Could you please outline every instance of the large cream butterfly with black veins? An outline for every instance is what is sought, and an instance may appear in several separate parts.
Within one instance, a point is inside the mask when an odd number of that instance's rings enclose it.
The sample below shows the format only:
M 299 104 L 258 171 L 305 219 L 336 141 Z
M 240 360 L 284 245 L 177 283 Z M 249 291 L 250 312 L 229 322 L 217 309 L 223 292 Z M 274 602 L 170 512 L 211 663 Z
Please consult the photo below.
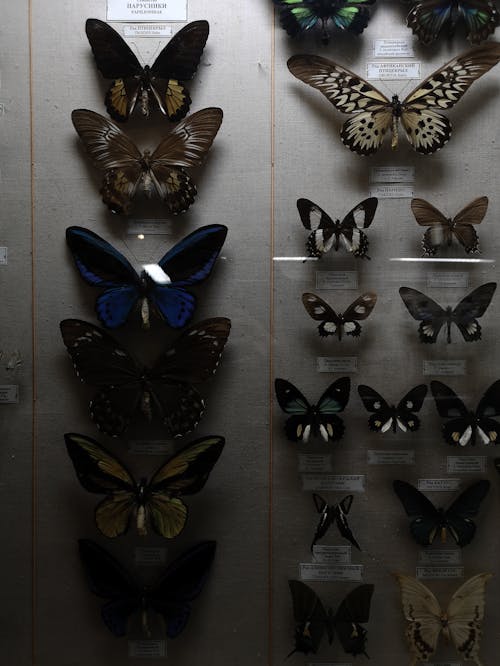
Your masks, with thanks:
M 294 76 L 321 92 L 341 112 L 354 115 L 341 127 L 341 139 L 345 145 L 358 154 L 369 155 L 377 151 L 381 145 L 387 132 L 392 131 L 392 149 L 397 148 L 399 123 L 400 120 L 411 144 L 416 151 L 423 154 L 430 154 L 442 148 L 450 138 L 452 128 L 449 120 L 435 109 L 442 110 L 452 108 L 473 83 L 500 61 L 500 43 L 489 43 L 456 57 L 428 77 L 402 101 L 395 94 L 389 99 L 364 79 L 334 62 L 323 57 L 311 55 L 294 55 L 288 61 L 288 68 Z
M 408 623 L 406 631 L 406 635 L 412 657 L 411 666 L 415 666 L 419 662 L 427 662 L 436 651 L 439 637 L 441 632 L 446 640 L 451 640 L 463 660 L 473 662 L 478 666 L 483 666 L 479 656 L 482 623 L 485 609 L 485 586 L 492 574 L 482 573 L 468 579 L 453 595 L 446 610 L 442 610 L 434 594 L 424 585 L 414 578 L 399 574 L 395 575 L 401 587 L 401 596 L 404 616 Z

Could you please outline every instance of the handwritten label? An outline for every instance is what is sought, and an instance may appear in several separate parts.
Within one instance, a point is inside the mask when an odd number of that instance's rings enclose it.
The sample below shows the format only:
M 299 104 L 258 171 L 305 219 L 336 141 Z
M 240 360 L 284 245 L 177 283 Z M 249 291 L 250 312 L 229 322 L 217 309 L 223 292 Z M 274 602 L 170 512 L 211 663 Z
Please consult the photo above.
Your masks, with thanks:
M 374 40 L 374 44 L 373 53 L 374 57 L 392 57 L 409 58 L 414 56 L 413 44 L 412 41 L 406 38 L 395 38 L 391 39 L 378 39 Z
M 411 166 L 378 166 L 370 168 L 370 183 L 415 183 L 415 167 Z
M 167 656 L 167 644 L 165 640 L 132 640 L 128 642 L 128 655 L 132 658 L 158 658 Z
M 172 441 L 162 440 L 129 440 L 129 452 L 136 455 L 170 455 L 174 453 L 174 447 Z
M 382 199 L 413 198 L 414 194 L 413 188 L 411 185 L 401 184 L 372 184 L 369 188 L 370 197 L 376 197 Z
M 19 403 L 19 389 L 18 385 L 0 385 L 0 404 L 14 404 Z
M 429 272 L 427 275 L 427 288 L 467 288 L 469 284 L 469 277 L 467 273 L 463 272 L 451 272 Z
M 8 248 L 6 247 L 0 247 L 0 265 L 7 265 L 8 261 Z
M 417 483 L 418 490 L 425 492 L 457 491 L 461 485 L 461 480 L 457 478 L 434 478 L 432 479 L 418 479 L 418 485 Z
M 344 565 L 335 565 L 316 563 L 299 563 L 299 572 L 301 580 L 312 581 L 362 581 L 364 565 L 354 565 L 350 564 Z
M 423 374 L 426 375 L 451 376 L 458 376 L 466 374 L 466 360 L 423 360 Z
M 172 36 L 172 27 L 164 24 L 130 24 L 124 26 L 123 33 L 125 37 L 168 37 Z
M 460 565 L 462 562 L 462 553 L 460 549 L 435 549 L 431 550 L 419 550 L 418 561 L 420 565 L 428 565 L 432 566 L 436 565 L 441 566 L 448 565 Z
M 317 371 L 323 373 L 358 373 L 358 357 L 317 357 L 316 361 L 317 363 Z
M 135 219 L 135 218 L 128 221 L 126 228 L 127 235 L 139 236 L 154 235 L 171 235 L 171 231 L 167 226 L 165 220 L 147 219 Z
M 107 21 L 126 21 L 145 22 L 168 21 L 187 21 L 187 0 L 107 0 Z
M 447 456 L 447 473 L 455 473 L 459 474 L 464 473 L 482 473 L 486 471 L 486 466 L 487 460 L 486 456 Z
M 351 564 L 351 546 L 347 545 L 343 546 L 330 546 L 315 544 L 313 548 L 313 558 L 317 563 L 332 564 L 336 565 L 339 564 Z
M 136 564 L 140 566 L 154 566 L 166 564 L 167 554 L 167 549 L 163 547 L 135 547 L 134 559 Z
M 367 62 L 367 76 L 368 80 L 398 80 L 417 79 L 421 76 L 420 71 L 421 67 L 419 62 L 387 62 Z
M 326 472 L 331 472 L 333 468 L 332 465 L 332 458 L 331 454 L 299 454 L 299 463 L 298 468 L 300 473 L 319 474 Z
M 303 491 L 320 491 L 343 492 L 347 491 L 352 492 L 365 492 L 365 475 L 345 475 L 323 474 L 302 474 Z
M 411 465 L 415 464 L 415 451 L 413 450 L 394 451 L 390 450 L 367 450 L 367 461 L 368 465 Z
M 316 271 L 316 289 L 358 289 L 358 275 L 357 271 Z
M 416 577 L 420 579 L 436 579 L 459 578 L 463 578 L 464 574 L 464 567 L 458 566 L 454 567 L 440 566 L 416 566 Z

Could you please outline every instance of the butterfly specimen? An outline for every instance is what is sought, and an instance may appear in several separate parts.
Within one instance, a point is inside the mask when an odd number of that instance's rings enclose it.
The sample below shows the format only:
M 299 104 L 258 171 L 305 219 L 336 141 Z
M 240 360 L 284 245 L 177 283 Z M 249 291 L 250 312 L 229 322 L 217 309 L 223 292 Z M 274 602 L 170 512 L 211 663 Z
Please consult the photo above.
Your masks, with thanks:
M 196 187 L 185 169 L 200 166 L 212 144 L 222 122 L 222 110 L 216 107 L 203 109 L 189 116 L 173 127 L 152 153 L 146 149 L 142 154 L 135 144 L 115 123 L 92 111 L 81 109 L 72 111 L 73 124 L 95 165 L 104 171 L 101 193 L 103 201 L 114 214 L 129 214 L 132 207 L 132 200 L 141 186 L 148 199 L 156 193 L 172 214 L 178 214 L 186 211 L 194 201 L 197 192 Z
M 316 509 L 320 516 L 315 532 L 311 546 L 311 551 L 313 551 L 314 546 L 320 539 L 324 537 L 330 526 L 336 523 L 342 537 L 348 541 L 359 550 L 361 550 L 348 524 L 347 515 L 350 511 L 353 500 L 353 495 L 349 495 L 343 498 L 338 504 L 330 505 L 319 495 L 313 493 L 313 498 Z
M 406 635 L 412 657 L 411 666 L 415 666 L 419 662 L 427 662 L 436 650 L 441 632 L 447 643 L 451 639 L 457 651 L 463 659 L 472 661 L 478 666 L 483 666 L 479 656 L 481 633 L 481 627 L 485 609 L 485 586 L 492 574 L 483 573 L 472 577 L 459 587 L 453 595 L 447 608 L 443 610 L 433 593 L 423 584 L 414 578 L 399 574 L 395 575 L 400 585 L 403 613 L 408 623 Z
M 95 233 L 85 228 L 74 226 L 66 229 L 66 240 L 81 276 L 89 285 L 106 289 L 96 300 L 96 313 L 101 323 L 107 328 L 116 328 L 125 324 L 139 302 L 144 327 L 149 327 L 150 308 L 168 325 L 174 328 L 182 328 L 192 319 L 197 299 L 185 288 L 201 282 L 209 277 L 226 237 L 227 227 L 220 225 L 208 225 L 194 231 L 168 251 L 156 264 L 164 275 L 164 282 L 159 282 L 144 270 L 138 274 L 127 259 L 116 249 Z
M 316 436 L 321 436 L 325 442 L 339 440 L 343 435 L 345 428 L 343 421 L 337 414 L 345 409 L 349 399 L 350 387 L 350 377 L 342 377 L 332 383 L 324 392 L 316 405 L 311 405 L 299 390 L 292 384 L 284 379 L 276 378 L 275 383 L 276 396 L 281 409 L 286 413 L 292 415 L 285 421 L 285 432 L 288 440 L 307 443 L 311 435 Z
M 450 305 L 444 309 L 431 298 L 416 290 L 408 287 L 400 287 L 399 292 L 406 307 L 413 318 L 421 322 L 418 328 L 420 341 L 424 343 L 435 343 L 442 327 L 446 325 L 447 343 L 451 343 L 451 324 L 454 323 L 458 328 L 466 342 L 481 340 L 481 327 L 477 319 L 484 314 L 490 303 L 496 289 L 496 282 L 484 283 L 461 300 L 453 310 Z
M 97 596 L 108 600 L 101 608 L 101 617 L 108 629 L 118 638 L 127 635 L 129 618 L 136 613 L 141 613 L 144 636 L 150 636 L 148 617 L 149 612 L 153 611 L 163 617 L 165 628 L 165 633 L 168 638 L 175 638 L 184 630 L 190 615 L 192 602 L 199 596 L 207 579 L 216 552 L 216 541 L 204 541 L 184 552 L 168 566 L 156 583 L 150 586 L 141 586 L 107 551 L 91 540 L 81 539 L 79 543 L 79 552 L 90 590 Z
M 138 483 L 122 462 L 93 439 L 72 432 L 64 435 L 68 453 L 72 461 L 80 483 L 89 492 L 107 495 L 95 509 L 95 523 L 103 535 L 113 538 L 126 533 L 134 519 L 139 535 L 146 536 L 149 524 L 156 533 L 168 539 L 175 537 L 181 533 L 187 521 L 188 509 L 181 497 L 199 492 L 204 486 L 212 469 L 222 452 L 225 442 L 223 437 L 211 436 L 196 440 L 185 446 L 160 466 L 149 482 L 143 478 Z
M 105 97 L 106 108 L 111 117 L 118 121 L 126 121 L 137 106 L 145 116 L 149 115 L 151 103 L 156 102 L 161 112 L 172 121 L 177 121 L 183 118 L 189 109 L 191 101 L 189 93 L 182 82 L 192 78 L 197 68 L 209 34 L 209 25 L 207 21 L 196 21 L 190 23 L 176 33 L 170 41 L 162 50 L 152 65 L 141 66 L 137 58 L 121 36 L 110 26 L 101 20 L 91 18 L 86 20 L 86 32 L 99 70 L 105 79 L 114 79 Z
M 397 405 L 389 405 L 379 393 L 367 385 L 358 385 L 358 392 L 366 410 L 373 413 L 369 418 L 369 427 L 372 431 L 384 433 L 392 429 L 393 433 L 396 433 L 398 428 L 404 432 L 418 430 L 420 426 L 420 421 L 416 414 L 422 407 L 427 391 L 427 387 L 424 383 L 413 388 L 401 399 Z
M 302 301 L 307 312 L 314 320 L 322 322 L 318 325 L 319 336 L 326 337 L 335 334 L 340 342 L 343 334 L 355 337 L 359 337 L 362 329 L 358 321 L 366 319 L 370 314 L 376 304 L 377 296 L 374 292 L 367 292 L 359 297 L 342 313 L 337 313 L 331 306 L 318 296 L 312 293 L 304 293 L 302 296 Z
M 492 0 L 414 0 L 414 5 L 407 16 L 407 25 L 423 44 L 428 44 L 436 40 L 446 29 L 449 37 L 453 36 L 457 24 L 462 20 L 465 24 L 468 39 L 471 44 L 479 44 L 494 32 L 499 23 L 499 14 Z
M 75 319 L 67 319 L 60 322 L 61 333 L 77 374 L 83 382 L 98 389 L 90 404 L 90 416 L 101 431 L 112 436 L 118 436 L 124 432 L 139 410 L 148 421 L 156 414 L 167 429 L 170 438 L 180 436 L 192 431 L 201 418 L 206 404 L 194 385 L 205 381 L 215 373 L 230 331 L 231 321 L 225 318 L 211 318 L 198 323 L 185 330 L 169 348 L 162 354 L 150 369 L 136 362 L 129 353 L 106 332 L 93 324 Z
M 398 129 L 400 120 L 413 148 L 419 153 L 430 154 L 442 148 L 450 138 L 452 127 L 450 121 L 435 109 L 448 109 L 454 106 L 474 82 L 500 61 L 500 44 L 490 43 L 457 56 L 432 74 L 402 101 L 395 94 L 389 99 L 364 79 L 334 62 L 319 56 L 309 55 L 294 55 L 288 61 L 288 68 L 295 77 L 318 90 L 341 112 L 354 115 L 343 126 L 340 133 L 341 139 L 348 148 L 361 155 L 368 155 L 377 152 L 389 130 L 392 134 L 391 146 L 394 150 L 398 145 Z
M 490 482 L 486 480 L 481 480 L 467 487 L 453 502 L 448 509 L 436 508 L 433 503 L 414 486 L 404 481 L 397 480 L 393 481 L 393 488 L 404 508 L 407 515 L 413 519 L 410 523 L 410 531 L 415 541 L 419 544 L 425 546 L 432 544 L 439 533 L 442 543 L 446 543 L 448 531 L 458 545 L 462 547 L 471 542 L 476 532 L 476 526 L 472 519 L 478 513 L 480 506 L 490 489 Z
M 434 380 L 431 384 L 431 391 L 434 397 L 439 415 L 448 421 L 442 424 L 442 434 L 446 442 L 452 445 L 466 446 L 468 444 L 475 445 L 477 438 L 481 444 L 497 443 L 500 433 L 500 423 L 494 420 L 493 416 L 500 416 L 500 380 L 496 381 L 486 390 L 475 411 L 467 409 L 464 403 L 451 388 L 441 382 Z
M 305 654 L 316 653 L 323 637 L 326 632 L 330 645 L 333 641 L 335 631 L 345 652 L 354 656 L 361 654 L 367 655 L 365 649 L 367 637 L 367 630 L 360 624 L 368 622 L 369 618 L 371 600 L 374 589 L 373 585 L 360 585 L 350 592 L 340 604 L 336 613 L 330 609 L 326 610 L 320 599 L 312 589 L 301 581 L 289 580 L 289 586 L 292 597 L 295 626 L 295 647 L 289 656 L 297 652 Z
M 320 26 L 322 33 L 322 42 L 326 45 L 331 40 L 327 24 L 331 21 L 336 29 L 350 32 L 357 35 L 361 34 L 368 23 L 370 14 L 367 6 L 373 4 L 376 0 L 273 0 L 275 5 L 279 8 L 281 25 L 290 36 L 294 37 L 316 26 Z
M 479 239 L 473 226 L 481 223 L 486 213 L 488 206 L 488 197 L 481 197 L 472 201 L 466 206 L 453 218 L 448 218 L 432 205 L 423 199 L 416 198 L 411 200 L 411 208 L 417 222 L 421 226 L 428 227 L 423 237 L 422 244 L 424 251 L 424 256 L 435 256 L 440 246 L 451 246 L 453 237 L 461 244 L 467 254 L 479 252 Z
M 316 204 L 307 199 L 303 198 L 297 200 L 297 207 L 304 227 L 311 231 L 306 242 L 306 250 L 309 257 L 321 258 L 323 254 L 333 249 L 337 252 L 341 245 L 346 251 L 351 252 L 355 257 L 371 259 L 367 254 L 369 243 L 367 235 L 362 230 L 368 228 L 372 222 L 378 205 L 378 198 L 372 197 L 362 201 L 347 214 L 342 221 L 338 220 L 333 221 L 331 217 Z

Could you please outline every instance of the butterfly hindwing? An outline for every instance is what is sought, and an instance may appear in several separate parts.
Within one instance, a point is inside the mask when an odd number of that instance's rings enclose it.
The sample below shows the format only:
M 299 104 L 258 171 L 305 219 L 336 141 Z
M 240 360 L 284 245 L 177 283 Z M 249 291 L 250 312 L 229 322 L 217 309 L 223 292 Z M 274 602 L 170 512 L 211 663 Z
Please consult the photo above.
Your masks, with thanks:
M 371 600 L 374 590 L 374 586 L 369 584 L 365 584 L 357 587 L 349 593 L 341 603 L 334 617 L 334 624 L 336 633 L 343 648 L 345 653 L 355 656 L 359 654 L 363 654 L 367 657 L 366 650 L 367 630 L 360 625 L 369 621 Z
M 415 541 L 419 544 L 424 546 L 433 543 L 439 529 L 441 521 L 439 512 L 431 501 L 416 488 L 407 482 L 396 480 L 393 483 L 393 488 L 404 508 L 407 515 L 413 519 L 410 523 L 410 531 Z
M 369 420 L 369 426 L 372 431 L 384 433 L 391 429 L 395 434 L 398 428 L 404 432 L 409 431 L 416 431 L 420 425 L 420 421 L 416 414 L 421 408 L 427 392 L 427 386 L 422 384 L 415 387 L 408 392 L 400 401 L 397 406 L 390 406 L 382 396 L 372 388 L 366 385 L 359 385 L 357 390 L 366 410 L 373 413 Z
M 452 320 L 459 329 L 463 337 L 466 342 L 481 340 L 481 327 L 477 319 L 483 316 L 491 301 L 496 290 L 497 283 L 491 282 L 482 285 L 469 294 L 457 304 L 452 313 Z
M 294 580 L 288 580 L 289 588 L 292 596 L 293 610 L 295 625 L 294 640 L 295 638 L 295 648 L 292 652 L 299 652 L 305 654 L 316 653 L 318 649 L 325 631 L 331 644 L 333 637 L 333 629 L 331 620 L 321 601 L 314 591 L 303 582 Z
M 472 519 L 477 515 L 481 504 L 490 490 L 490 482 L 487 480 L 480 480 L 465 489 L 444 513 L 446 524 L 446 528 L 451 534 L 457 545 L 463 547 L 471 542 L 476 532 L 476 526 Z

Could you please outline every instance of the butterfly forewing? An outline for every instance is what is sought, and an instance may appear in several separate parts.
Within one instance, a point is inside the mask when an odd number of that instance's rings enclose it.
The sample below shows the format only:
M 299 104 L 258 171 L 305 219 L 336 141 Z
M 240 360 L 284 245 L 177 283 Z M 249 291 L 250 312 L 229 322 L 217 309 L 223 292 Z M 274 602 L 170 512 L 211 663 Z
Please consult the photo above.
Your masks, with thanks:
M 308 586 L 300 581 L 292 580 L 288 580 L 289 586 L 292 597 L 294 618 L 295 622 L 295 647 L 294 651 L 306 654 L 317 652 L 323 636 L 326 630 L 330 644 L 333 636 L 329 617 L 321 601 L 314 591 Z
M 367 630 L 360 625 L 369 621 L 371 600 L 374 590 L 374 586 L 366 584 L 357 587 L 349 593 L 340 605 L 334 618 L 335 630 L 345 652 L 354 656 L 361 654 L 366 654 L 365 648 L 367 637 Z
M 446 527 L 458 545 L 462 547 L 470 543 L 475 535 L 476 529 L 476 525 L 472 520 L 478 513 L 481 504 L 490 490 L 490 482 L 487 480 L 480 480 L 464 490 L 445 512 Z
M 410 531 L 414 539 L 417 543 L 425 546 L 431 544 L 438 535 L 438 532 L 441 525 L 441 517 L 438 511 L 430 500 L 417 489 L 409 483 L 398 480 L 394 480 L 393 485 L 394 491 L 400 500 L 407 515 L 413 519 L 410 523 Z

